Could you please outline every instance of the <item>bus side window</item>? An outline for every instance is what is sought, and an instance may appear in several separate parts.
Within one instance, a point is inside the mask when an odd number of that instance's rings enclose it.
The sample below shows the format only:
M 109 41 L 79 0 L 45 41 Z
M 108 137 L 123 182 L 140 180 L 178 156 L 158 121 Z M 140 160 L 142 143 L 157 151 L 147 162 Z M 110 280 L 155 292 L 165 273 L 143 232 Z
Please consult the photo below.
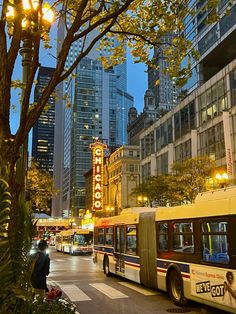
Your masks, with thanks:
M 98 228 L 97 231 L 97 244 L 105 245 L 104 244 L 104 229 L 102 228 Z
M 127 226 L 126 229 L 126 253 L 130 254 L 135 255 L 137 250 L 137 245 L 136 230 L 136 226 L 132 225 L 133 226 Z
M 168 224 L 166 223 L 158 223 L 158 242 L 157 240 L 158 246 L 158 250 L 161 251 L 167 251 L 168 249 Z
M 173 251 L 181 253 L 194 253 L 194 240 L 193 227 L 193 223 L 191 222 L 186 221 L 184 222 L 175 222 L 173 225 Z
M 201 223 L 202 241 L 202 257 L 203 261 L 214 263 L 218 263 L 227 264 L 229 263 L 228 244 L 227 235 L 228 222 L 224 221 L 210 221 Z
M 105 228 L 105 244 L 109 246 L 113 246 L 113 227 L 108 227 L 110 228 Z

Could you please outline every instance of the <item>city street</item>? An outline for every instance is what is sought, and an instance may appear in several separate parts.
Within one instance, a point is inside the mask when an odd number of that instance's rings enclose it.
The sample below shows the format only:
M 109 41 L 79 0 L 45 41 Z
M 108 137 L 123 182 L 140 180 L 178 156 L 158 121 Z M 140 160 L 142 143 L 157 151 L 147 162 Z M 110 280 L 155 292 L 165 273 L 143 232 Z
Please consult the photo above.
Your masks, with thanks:
M 48 287 L 59 287 L 63 292 L 63 296 L 70 299 L 77 307 L 78 313 L 83 314 L 97 313 L 104 314 L 121 314 L 125 313 L 134 314 L 147 314 L 156 313 L 160 314 L 169 313 L 187 313 L 196 314 L 200 313 L 209 314 L 223 314 L 224 312 L 214 309 L 208 308 L 203 305 L 191 302 L 186 308 L 179 308 L 174 305 L 165 293 L 158 291 L 152 290 L 115 276 L 107 278 L 97 267 L 93 262 L 91 256 L 72 256 L 65 254 L 56 252 L 54 247 L 50 247 L 51 271 L 48 280 Z

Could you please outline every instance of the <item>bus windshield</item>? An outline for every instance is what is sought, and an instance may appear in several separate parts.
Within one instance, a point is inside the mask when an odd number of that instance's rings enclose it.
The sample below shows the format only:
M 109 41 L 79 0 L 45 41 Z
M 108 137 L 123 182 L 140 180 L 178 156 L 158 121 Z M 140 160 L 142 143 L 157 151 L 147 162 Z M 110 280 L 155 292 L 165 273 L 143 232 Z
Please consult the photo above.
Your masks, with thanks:
M 88 245 L 92 243 L 92 239 L 90 234 L 75 234 L 74 237 L 74 244 L 83 245 Z

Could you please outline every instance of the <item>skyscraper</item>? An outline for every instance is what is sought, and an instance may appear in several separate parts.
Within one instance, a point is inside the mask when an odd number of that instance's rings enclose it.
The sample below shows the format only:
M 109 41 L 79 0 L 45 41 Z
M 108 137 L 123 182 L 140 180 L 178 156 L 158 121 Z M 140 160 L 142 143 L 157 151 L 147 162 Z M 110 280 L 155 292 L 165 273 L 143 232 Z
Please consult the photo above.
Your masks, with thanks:
M 61 104 L 56 107 L 56 131 L 54 175 L 56 188 L 60 190 L 60 194 L 53 199 L 53 209 L 52 214 L 55 216 L 76 216 L 85 209 L 85 179 L 84 174 L 91 168 L 92 164 L 91 160 L 92 156 L 89 146 L 97 137 L 110 146 L 115 146 L 122 145 L 127 142 L 126 128 L 129 108 L 133 106 L 133 97 L 127 93 L 127 76 L 126 63 L 105 70 L 102 66 L 98 59 L 102 52 L 97 50 L 95 46 L 92 51 L 84 58 L 80 62 L 74 72 L 74 76 L 65 81 L 60 89 L 59 93 L 63 90 L 64 100 L 60 100 Z M 81 41 L 77 41 L 73 45 L 67 60 L 67 68 L 72 64 L 82 47 Z M 63 24 L 59 24 L 58 41 L 63 37 Z
M 51 96 L 48 101 L 48 105 L 46 109 L 42 113 L 33 128 L 32 151 L 32 155 L 33 159 L 37 162 L 40 169 L 49 171 L 52 175 L 53 171 L 53 162 L 54 140 L 54 136 L 55 114 L 55 97 Z M 41 66 L 39 70 L 37 78 L 37 82 L 34 93 L 34 101 L 37 102 L 43 90 L 47 85 L 53 73 L 54 68 L 46 67 Z
M 159 68 L 158 70 L 150 67 L 148 67 L 148 89 L 153 93 L 155 101 L 155 105 L 160 115 L 172 109 L 177 105 L 178 101 L 178 90 L 175 84 L 175 80 L 170 77 L 169 75 L 165 73 L 165 69 L 168 68 L 168 63 L 161 48 L 165 48 L 165 45 L 161 45 L 163 46 L 158 49 L 154 49 L 154 54 L 153 58 L 156 60 L 156 64 Z M 173 34 L 169 34 L 162 38 L 163 42 L 170 43 L 173 38 Z
M 194 15 L 190 15 L 185 18 L 186 23 L 184 31 L 186 38 L 192 41 L 193 46 L 199 53 L 201 57 L 192 64 L 192 75 L 183 89 L 184 94 L 188 94 L 195 89 L 203 84 L 233 60 L 236 55 L 236 48 L 235 44 L 236 36 L 236 7 L 235 3 L 231 8 L 231 1 L 227 0 L 219 0 L 217 7 L 218 19 L 213 24 L 211 21 L 214 15 L 214 9 L 210 9 L 206 7 L 207 1 L 200 0 L 198 1 L 190 1 L 189 4 L 195 13 Z

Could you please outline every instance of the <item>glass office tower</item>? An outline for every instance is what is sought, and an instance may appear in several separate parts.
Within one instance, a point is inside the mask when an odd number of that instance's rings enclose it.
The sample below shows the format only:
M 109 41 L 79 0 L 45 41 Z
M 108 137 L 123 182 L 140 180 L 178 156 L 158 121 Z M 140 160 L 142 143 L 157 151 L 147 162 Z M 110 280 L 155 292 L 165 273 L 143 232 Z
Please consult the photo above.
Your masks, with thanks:
M 185 95 L 188 94 L 195 89 L 203 84 L 217 73 L 234 59 L 236 55 L 236 48 L 235 44 L 236 38 L 236 3 L 231 8 L 229 0 L 222 0 L 218 1 L 217 11 L 219 16 L 219 20 L 213 23 L 208 22 L 214 11 L 212 10 L 206 9 L 206 1 L 202 0 L 197 1 L 189 0 L 189 6 L 194 10 L 195 14 L 187 16 L 185 20 L 185 27 L 184 34 L 188 39 L 192 41 L 194 48 L 200 52 L 200 59 L 192 63 L 192 76 L 184 87 L 183 91 Z
M 32 154 L 33 160 L 37 162 L 40 169 L 45 170 L 53 174 L 53 162 L 54 140 L 54 136 L 55 114 L 55 97 L 51 96 L 48 101 L 48 107 L 44 110 L 35 124 L 33 128 L 32 149 Z M 34 101 L 37 102 L 43 90 L 47 85 L 53 73 L 54 68 L 46 67 L 40 67 L 37 78 L 37 82 L 34 93 Z
M 127 93 L 127 74 L 126 63 L 105 70 L 102 66 L 98 59 L 103 52 L 97 50 L 97 45 L 86 57 L 81 60 L 71 77 L 61 84 L 59 91 L 60 104 L 56 108 L 56 118 L 55 151 L 54 176 L 56 187 L 60 192 L 58 196 L 54 198 L 52 213 L 55 216 L 78 216 L 85 211 L 85 179 L 84 174 L 92 167 L 92 155 L 89 146 L 95 139 L 103 140 L 108 146 L 116 146 L 123 145 L 127 140 L 127 127 L 128 111 L 133 105 L 133 97 Z M 66 67 L 69 67 L 74 61 L 82 46 L 80 41 L 74 43 L 67 59 Z M 58 39 L 63 37 L 64 27 L 60 22 L 58 32 Z

